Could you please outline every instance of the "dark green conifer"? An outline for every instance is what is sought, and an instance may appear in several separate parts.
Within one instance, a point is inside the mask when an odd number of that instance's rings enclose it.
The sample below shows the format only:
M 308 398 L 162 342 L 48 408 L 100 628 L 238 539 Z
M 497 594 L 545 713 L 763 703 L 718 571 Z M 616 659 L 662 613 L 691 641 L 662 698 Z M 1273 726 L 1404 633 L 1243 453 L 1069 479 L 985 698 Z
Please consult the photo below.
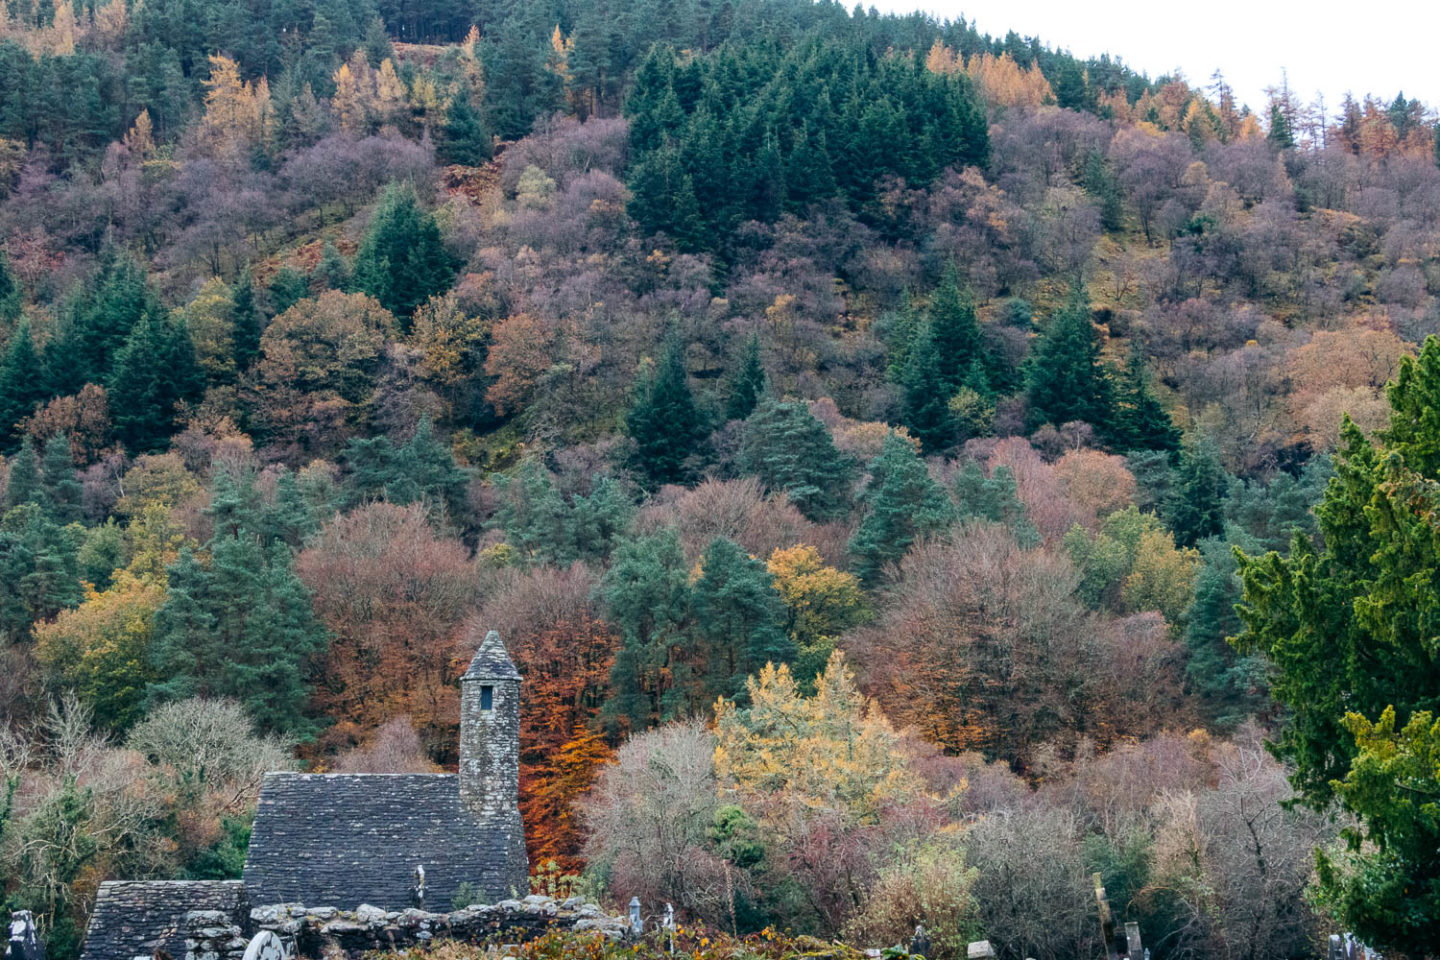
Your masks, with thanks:
M 689 387 L 681 346 L 676 341 L 668 347 L 659 363 L 652 369 L 642 371 L 635 388 L 631 406 L 626 418 L 627 431 L 635 444 L 634 462 L 638 471 L 653 486 L 681 482 L 691 475 L 690 459 L 700 452 L 708 427 Z

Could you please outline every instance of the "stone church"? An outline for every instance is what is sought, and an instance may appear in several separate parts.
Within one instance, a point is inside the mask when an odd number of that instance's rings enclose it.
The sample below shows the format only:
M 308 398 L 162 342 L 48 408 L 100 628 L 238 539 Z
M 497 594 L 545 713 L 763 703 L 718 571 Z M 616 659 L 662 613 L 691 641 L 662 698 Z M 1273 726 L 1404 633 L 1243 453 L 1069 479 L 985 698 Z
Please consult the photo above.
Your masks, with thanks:
M 254 906 L 290 903 L 351 909 L 363 904 L 395 911 L 414 905 L 417 867 L 423 869 L 426 908 L 448 910 L 462 885 L 475 892 L 479 902 L 492 902 L 528 893 L 528 863 L 518 802 L 518 741 L 521 679 L 496 632 L 489 632 L 461 680 L 460 755 L 458 774 L 331 774 L 269 773 L 264 779 L 241 881 L 112 882 L 101 884 L 81 960 L 107 960 L 149 955 L 159 946 L 174 956 L 184 956 L 182 922 L 189 909 L 220 909 L 238 916 Z

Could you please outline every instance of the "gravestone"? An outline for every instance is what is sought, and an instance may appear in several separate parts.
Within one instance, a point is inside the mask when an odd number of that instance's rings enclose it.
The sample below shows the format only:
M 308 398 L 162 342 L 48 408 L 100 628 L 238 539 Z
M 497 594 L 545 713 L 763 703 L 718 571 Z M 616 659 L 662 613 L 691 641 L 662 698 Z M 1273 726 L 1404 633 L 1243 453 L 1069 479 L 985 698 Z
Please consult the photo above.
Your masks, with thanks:
M 44 948 L 38 936 L 32 913 L 27 910 L 13 911 L 6 956 L 10 960 L 45 960 Z
M 252 938 L 246 949 L 243 960 L 290 960 L 290 952 L 279 937 L 273 931 L 263 930 Z

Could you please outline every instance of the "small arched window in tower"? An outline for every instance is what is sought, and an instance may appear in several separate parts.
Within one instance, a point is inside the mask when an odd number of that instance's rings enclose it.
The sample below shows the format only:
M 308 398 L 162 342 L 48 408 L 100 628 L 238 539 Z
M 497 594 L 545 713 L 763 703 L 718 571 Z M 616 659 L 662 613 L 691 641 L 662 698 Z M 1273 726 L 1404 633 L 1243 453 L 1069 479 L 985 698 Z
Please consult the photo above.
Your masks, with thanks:
M 493 709 L 493 686 L 487 685 L 483 685 L 480 689 L 480 709 L 483 711 L 489 711 Z

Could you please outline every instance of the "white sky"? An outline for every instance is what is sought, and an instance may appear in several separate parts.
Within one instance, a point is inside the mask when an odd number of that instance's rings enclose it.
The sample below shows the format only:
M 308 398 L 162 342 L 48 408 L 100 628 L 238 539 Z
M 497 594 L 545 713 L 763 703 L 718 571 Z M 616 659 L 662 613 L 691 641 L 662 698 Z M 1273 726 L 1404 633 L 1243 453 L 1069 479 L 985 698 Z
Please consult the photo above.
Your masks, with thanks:
M 1239 99 L 1258 111 L 1264 106 L 1264 88 L 1280 83 L 1282 69 L 1287 70 L 1291 88 L 1305 101 L 1323 91 L 1328 111 L 1350 89 L 1358 98 L 1368 92 L 1392 99 L 1398 91 L 1440 107 L 1440 2 L 1429 0 L 1213 0 L 1185 4 L 1176 0 L 1108 0 L 1102 4 L 1077 0 L 862 0 L 884 11 L 905 12 L 920 9 L 950 20 L 963 15 L 983 32 L 1002 37 L 1009 29 L 1085 58 L 1108 52 L 1153 77 L 1179 69 L 1193 85 L 1207 86 L 1212 73 L 1219 67 Z

